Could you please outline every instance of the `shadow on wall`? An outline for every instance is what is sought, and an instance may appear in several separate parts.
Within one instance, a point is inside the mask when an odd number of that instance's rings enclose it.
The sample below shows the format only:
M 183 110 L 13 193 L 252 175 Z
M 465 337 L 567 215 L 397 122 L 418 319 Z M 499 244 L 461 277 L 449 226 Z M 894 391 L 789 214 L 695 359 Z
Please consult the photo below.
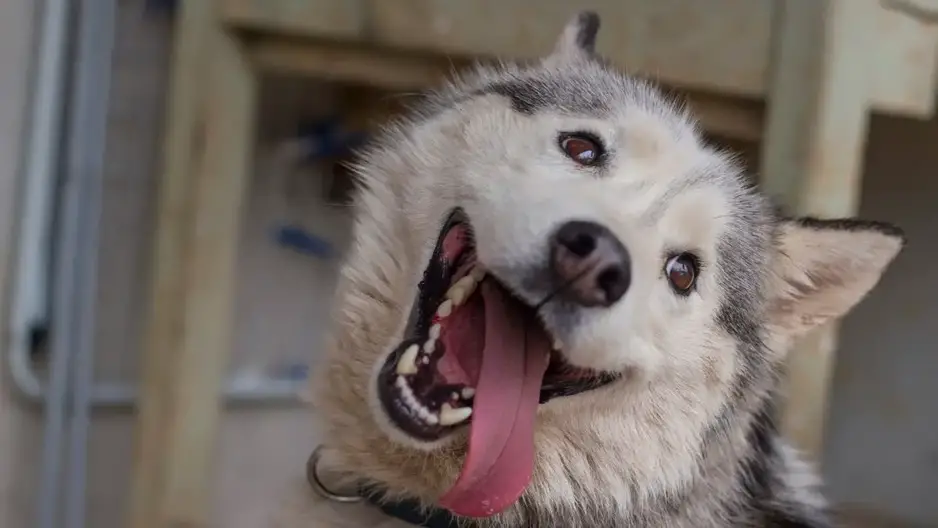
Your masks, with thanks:
M 824 464 L 832 498 L 924 526 L 938 526 L 938 502 L 933 491 L 938 488 L 938 376 L 938 269 L 931 261 L 938 257 L 938 246 L 934 243 L 938 225 L 938 119 L 922 122 L 876 116 L 872 122 L 860 216 L 889 221 L 901 226 L 908 236 L 909 244 L 871 295 L 843 322 L 839 360 L 835 369 Z

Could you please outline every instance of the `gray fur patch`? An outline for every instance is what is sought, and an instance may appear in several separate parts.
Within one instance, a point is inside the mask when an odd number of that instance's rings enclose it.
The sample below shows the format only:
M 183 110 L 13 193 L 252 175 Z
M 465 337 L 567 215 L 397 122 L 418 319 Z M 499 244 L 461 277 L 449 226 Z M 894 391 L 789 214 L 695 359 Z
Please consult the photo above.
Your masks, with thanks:
M 599 117 L 609 112 L 610 108 L 607 99 L 596 93 L 592 93 L 586 79 L 568 78 L 528 78 L 495 83 L 480 90 L 478 94 L 497 94 L 508 98 L 514 110 L 524 114 L 531 115 L 545 110 Z
M 580 13 L 577 17 L 578 30 L 576 38 L 577 45 L 584 51 L 591 54 L 595 52 L 595 46 L 598 33 L 600 26 L 600 17 L 594 12 L 590 11 L 586 11 Z

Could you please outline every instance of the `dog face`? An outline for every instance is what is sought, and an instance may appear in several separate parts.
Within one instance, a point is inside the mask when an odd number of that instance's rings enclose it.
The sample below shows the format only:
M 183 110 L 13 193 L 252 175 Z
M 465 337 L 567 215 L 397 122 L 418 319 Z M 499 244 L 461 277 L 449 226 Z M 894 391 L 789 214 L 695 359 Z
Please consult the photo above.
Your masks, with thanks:
M 677 492 L 695 476 L 708 431 L 732 409 L 746 409 L 774 388 L 775 370 L 790 339 L 850 309 L 874 284 L 903 243 L 895 229 L 875 223 L 780 219 L 730 158 L 705 144 L 689 115 L 649 85 L 609 69 L 591 52 L 599 20 L 583 13 L 568 24 L 552 55 L 532 65 L 483 69 L 430 97 L 424 108 L 394 126 L 363 158 L 353 243 L 338 289 L 329 359 L 315 385 L 330 439 L 347 469 L 396 493 L 415 496 L 467 516 L 507 521 L 525 508 L 559 512 L 591 508 L 609 512 Z

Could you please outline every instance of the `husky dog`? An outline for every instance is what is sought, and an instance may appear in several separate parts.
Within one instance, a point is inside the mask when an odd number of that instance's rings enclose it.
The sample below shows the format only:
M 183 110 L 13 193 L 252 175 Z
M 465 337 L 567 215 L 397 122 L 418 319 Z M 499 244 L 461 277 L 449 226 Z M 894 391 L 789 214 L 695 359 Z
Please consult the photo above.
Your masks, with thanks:
M 320 491 L 351 485 L 372 504 L 347 504 L 320 500 L 284 527 L 447 526 L 514 527 L 821 527 L 830 525 L 813 473 L 782 440 L 776 428 L 778 389 L 785 351 L 795 337 L 848 311 L 866 295 L 905 243 L 900 230 L 878 222 L 784 218 L 750 183 L 733 158 L 707 145 L 690 114 L 651 85 L 616 72 L 593 53 L 599 17 L 584 12 L 571 19 L 550 56 L 529 64 L 481 68 L 428 97 L 420 108 L 393 126 L 362 157 L 352 245 L 339 282 L 329 354 L 314 385 L 333 480 L 312 475 Z

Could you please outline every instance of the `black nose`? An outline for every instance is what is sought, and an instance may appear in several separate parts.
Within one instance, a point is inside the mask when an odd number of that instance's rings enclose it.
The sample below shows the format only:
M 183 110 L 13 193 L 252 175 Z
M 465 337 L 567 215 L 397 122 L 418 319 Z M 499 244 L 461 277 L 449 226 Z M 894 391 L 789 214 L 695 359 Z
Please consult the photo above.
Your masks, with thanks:
M 551 268 L 557 279 L 564 285 L 562 292 L 566 297 L 583 306 L 611 306 L 623 297 L 630 284 L 630 259 L 627 250 L 614 234 L 607 228 L 594 222 L 586 221 L 569 221 L 561 226 L 555 233 L 551 242 Z

